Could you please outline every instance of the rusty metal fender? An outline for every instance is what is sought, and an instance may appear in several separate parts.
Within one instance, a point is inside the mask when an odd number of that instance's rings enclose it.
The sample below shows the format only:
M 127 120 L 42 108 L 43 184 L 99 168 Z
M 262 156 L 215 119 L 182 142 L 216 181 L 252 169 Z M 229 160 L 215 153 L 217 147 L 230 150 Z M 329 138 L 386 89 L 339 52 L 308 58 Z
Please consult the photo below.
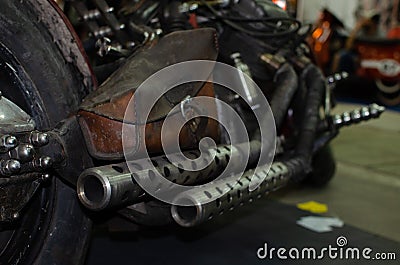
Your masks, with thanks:
M 135 97 L 135 91 L 149 76 L 168 66 L 185 61 L 198 60 L 211 60 L 215 61 L 218 55 L 217 39 L 215 29 L 200 29 L 174 32 L 163 37 L 157 44 L 130 57 L 124 65 L 115 72 L 95 91 L 88 96 L 81 105 L 78 117 L 90 154 L 97 159 L 123 159 L 122 136 L 122 124 L 128 122 L 139 135 L 141 131 L 145 131 L 144 137 L 138 137 L 129 144 L 138 152 L 147 148 L 148 152 L 155 153 L 161 152 L 161 130 L 164 119 L 174 106 L 189 96 L 203 95 L 211 97 L 215 96 L 213 84 L 206 82 L 198 82 L 182 85 L 177 89 L 172 90 L 161 97 L 145 124 L 139 124 L 135 116 L 128 121 L 124 121 L 125 111 L 131 99 Z M 196 146 L 198 139 L 206 136 L 217 139 L 219 135 L 218 123 L 210 119 L 201 118 L 197 121 L 205 126 L 199 126 L 196 131 L 185 125 L 180 134 L 180 140 L 182 148 L 190 148 Z M 204 73 L 209 78 L 213 69 L 205 69 Z M 216 112 L 216 106 L 209 109 Z

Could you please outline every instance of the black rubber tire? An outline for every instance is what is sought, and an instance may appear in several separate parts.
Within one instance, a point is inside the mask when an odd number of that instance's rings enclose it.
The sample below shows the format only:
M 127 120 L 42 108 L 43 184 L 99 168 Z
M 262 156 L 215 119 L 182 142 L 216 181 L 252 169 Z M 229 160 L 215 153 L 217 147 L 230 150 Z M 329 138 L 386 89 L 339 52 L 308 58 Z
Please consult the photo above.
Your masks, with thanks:
M 396 106 L 400 105 L 400 92 L 395 93 L 391 94 L 386 94 L 380 91 L 377 91 L 377 99 L 386 106 L 392 107 L 390 106 Z
M 68 36 L 67 29 L 57 12 L 43 12 L 54 8 L 48 0 L 26 0 L 22 1 L 8 0 L 0 0 L 0 55 L 8 56 L 7 60 L 15 61 L 13 67 L 21 73 L 25 87 L 0 88 L 5 96 L 16 103 L 33 117 L 39 129 L 50 128 L 78 108 L 83 96 L 89 92 L 91 86 L 80 69 L 81 65 L 77 66 L 77 58 L 82 58 L 82 54 L 70 54 L 71 58 L 67 59 L 60 43 L 54 37 L 54 32 L 46 25 L 45 20 L 51 21 Z M 39 191 L 25 209 L 20 220 L 14 229 L 4 233 L 12 234 L 6 247 L 0 250 L 0 264 L 38 264 L 42 265 L 51 264 L 79 264 L 83 263 L 89 240 L 91 227 L 91 221 L 84 213 L 78 201 L 76 192 L 57 178 L 53 178 L 51 182 Z M 72 36 L 68 41 L 75 51 L 79 49 Z
M 377 99 L 382 103 L 387 106 L 395 106 L 400 105 L 400 83 L 398 82 L 386 82 L 381 80 L 377 80 L 375 81 L 375 85 L 377 92 Z
M 327 145 L 315 153 L 313 157 L 312 163 L 313 171 L 309 174 L 305 180 L 305 184 L 310 185 L 316 187 L 323 187 L 327 185 L 331 180 L 334 176 L 336 171 L 336 162 L 333 155 L 332 151 L 329 145 Z

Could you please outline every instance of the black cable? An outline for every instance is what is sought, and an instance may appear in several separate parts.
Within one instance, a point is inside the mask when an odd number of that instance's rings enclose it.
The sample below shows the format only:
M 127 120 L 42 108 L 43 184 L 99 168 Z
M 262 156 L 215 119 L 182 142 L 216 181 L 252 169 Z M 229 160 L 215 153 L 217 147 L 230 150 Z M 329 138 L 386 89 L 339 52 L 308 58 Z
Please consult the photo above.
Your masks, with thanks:
M 201 0 L 202 4 L 207 7 L 210 11 L 215 17 L 217 19 L 221 19 L 224 23 L 233 28 L 237 30 L 245 33 L 252 36 L 257 37 L 285 37 L 294 34 L 299 30 L 301 26 L 300 22 L 292 18 L 257 18 L 253 19 L 243 18 L 236 18 L 225 16 L 220 15 L 217 10 L 216 10 L 204 0 Z M 260 30 L 256 31 L 247 29 L 234 22 L 234 21 L 244 23 L 270 22 L 275 21 L 289 21 L 293 23 L 292 25 L 297 25 L 291 29 L 289 29 L 284 31 L 271 33 L 261 32 Z M 281 29 L 276 25 L 267 25 L 277 30 Z M 262 24 L 266 25 L 265 23 Z
M 254 22 L 265 22 L 272 21 L 270 22 L 277 21 L 289 21 L 289 22 L 301 24 L 302 23 L 293 18 L 288 17 L 286 18 L 280 18 L 276 17 L 272 18 L 273 17 L 257 18 L 242 18 L 226 16 L 219 15 L 218 17 L 223 19 L 227 19 L 232 21 L 245 22 L 249 23 Z
M 254 19 L 244 18 L 231 17 L 227 16 L 223 16 L 219 15 L 218 19 L 224 19 L 232 21 L 240 22 L 245 23 L 258 23 L 262 22 L 264 26 L 268 26 L 275 29 L 280 29 L 276 24 L 270 23 L 265 23 L 270 21 L 273 22 L 281 22 L 285 21 L 292 22 L 291 25 L 296 24 L 296 28 L 293 31 L 293 33 L 297 32 L 300 27 L 301 27 L 301 23 L 298 21 L 292 18 L 258 18 Z M 289 33 L 289 31 L 288 30 L 284 31 Z

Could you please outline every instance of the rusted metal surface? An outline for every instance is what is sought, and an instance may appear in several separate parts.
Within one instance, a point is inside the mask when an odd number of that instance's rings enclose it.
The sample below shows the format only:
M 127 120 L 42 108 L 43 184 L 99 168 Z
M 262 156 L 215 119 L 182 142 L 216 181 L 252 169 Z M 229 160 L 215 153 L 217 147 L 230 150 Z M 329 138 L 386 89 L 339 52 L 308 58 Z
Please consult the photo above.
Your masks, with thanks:
M 58 5 L 55 0 L 29 0 L 29 4 L 33 5 L 35 10 L 39 16 L 38 20 L 45 25 L 49 32 L 52 36 L 55 44 L 58 46 L 66 61 L 76 67 L 81 76 L 84 87 L 81 92 L 82 97 L 86 95 L 97 86 L 97 82 L 84 49 L 82 43 L 70 22 Z
M 124 115 L 130 100 L 134 99 L 136 90 L 149 76 L 170 65 L 181 62 L 193 60 L 216 60 L 218 53 L 215 31 L 211 29 L 198 29 L 171 33 L 160 40 L 156 45 L 133 56 L 95 91 L 86 98 L 79 111 L 79 121 L 91 155 L 99 159 L 119 159 L 123 157 L 122 140 L 122 128 L 123 122 L 131 124 L 133 132 L 141 133 L 145 137 L 134 137 L 128 145 L 138 152 L 143 151 L 146 146 L 148 153 L 158 153 L 162 151 L 161 140 L 161 130 L 164 119 L 174 106 L 189 96 L 215 96 L 213 85 L 209 83 L 198 82 L 182 85 L 177 89 L 172 90 L 161 97 L 151 112 L 146 124 L 139 124 L 135 115 L 131 115 L 128 120 L 124 120 Z M 180 134 L 181 148 L 190 148 L 195 146 L 202 137 L 207 136 L 217 139 L 219 134 L 218 123 L 209 119 L 199 118 L 194 120 L 194 126 L 185 125 Z M 203 74 L 206 79 L 211 75 L 212 69 L 204 69 Z M 207 111 L 216 113 L 216 106 L 207 106 Z M 182 116 L 181 112 L 172 115 L 177 119 Z
M 216 33 L 214 29 L 205 28 L 201 29 L 175 32 L 164 37 L 154 46 L 148 49 L 143 50 L 131 56 L 124 65 L 112 74 L 97 90 L 86 97 L 81 106 L 82 110 L 92 112 L 113 119 L 122 120 L 124 111 L 117 114 L 107 111 L 107 105 L 117 100 L 128 93 L 132 93 L 150 76 L 160 70 L 168 66 L 185 61 L 198 60 L 216 60 L 218 55 L 217 38 Z M 199 84 L 195 86 L 185 86 L 185 91 L 184 96 L 180 99 L 174 101 L 179 101 L 188 95 L 195 95 L 201 86 Z M 209 69 L 210 74 L 213 69 Z M 153 117 L 155 119 L 161 117 Z
M 123 153 L 122 150 L 122 127 L 123 123 L 120 121 L 114 120 L 95 114 L 91 112 L 83 111 L 79 111 L 79 122 L 86 141 L 87 146 L 90 154 L 94 157 L 101 159 L 121 158 Z M 132 145 L 137 145 L 136 139 L 131 139 L 133 140 Z
M 79 120 L 90 154 L 96 158 L 101 159 L 119 159 L 123 158 L 122 136 L 122 129 L 123 121 L 109 118 L 87 111 L 80 110 L 79 115 Z M 139 134 L 141 130 L 145 137 L 140 139 L 135 137 L 128 139 L 132 142 L 126 144 L 131 147 L 137 149 L 137 152 L 143 152 L 145 145 L 148 153 L 158 153 L 162 150 L 161 139 L 161 131 L 163 123 L 163 119 L 150 122 L 146 124 L 130 124 L 133 134 Z M 204 121 L 195 121 L 198 125 L 202 122 L 205 122 L 205 126 L 198 126 L 198 129 L 194 133 L 190 125 L 186 124 L 182 129 L 180 133 L 180 144 L 183 149 L 195 148 L 200 138 L 207 136 L 217 140 L 219 133 L 218 123 L 214 120 L 210 119 L 200 118 Z M 212 84 L 206 83 L 204 87 L 198 93 L 199 96 L 214 96 L 214 90 Z M 118 101 L 122 105 L 114 104 L 112 108 L 116 113 L 118 109 L 125 111 L 128 102 L 124 99 L 129 97 L 125 96 Z M 170 121 L 174 122 L 181 118 L 181 112 L 174 114 Z M 211 105 L 208 110 L 216 113 L 216 107 Z M 134 123 L 134 120 L 130 120 L 129 123 Z M 168 140 L 163 144 L 168 145 Z M 171 135 L 171 141 L 174 135 Z

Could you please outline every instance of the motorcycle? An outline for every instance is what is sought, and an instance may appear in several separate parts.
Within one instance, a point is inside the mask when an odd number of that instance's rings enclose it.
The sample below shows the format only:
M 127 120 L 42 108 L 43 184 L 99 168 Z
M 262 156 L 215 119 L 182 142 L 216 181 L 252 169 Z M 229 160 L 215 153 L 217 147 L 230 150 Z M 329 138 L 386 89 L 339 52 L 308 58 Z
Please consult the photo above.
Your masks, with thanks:
M 393 106 L 400 104 L 400 88 L 399 84 L 400 76 L 400 62 L 397 53 L 400 47 L 400 42 L 395 28 L 388 32 L 388 38 L 376 38 L 358 37 L 354 43 L 354 51 L 357 56 L 357 69 L 353 76 L 363 80 L 367 80 L 372 83 L 376 92 L 377 99 L 386 105 Z M 331 74 L 333 61 L 336 54 L 344 49 L 346 41 L 349 35 L 346 31 L 343 23 L 332 13 L 328 10 L 324 8 L 315 26 L 309 42 L 314 52 L 316 63 L 327 74 Z
M 215 218 L 292 182 L 304 182 L 318 186 L 326 185 L 334 175 L 335 162 L 328 144 L 339 132 L 340 128 L 379 117 L 385 108 L 375 104 L 339 115 L 331 115 L 333 105 L 332 90 L 339 75 L 326 78 L 311 59 L 310 50 L 305 41 L 310 31 L 270 1 L 163 1 L 141 0 L 130 1 L 80 0 L 60 1 L 46 0 L 0 1 L 0 88 L 2 93 L 0 101 L 0 230 L 0 264 L 82 264 L 89 244 L 92 221 L 103 216 L 122 216 L 133 223 L 144 226 L 160 226 L 172 223 L 186 227 L 191 227 Z

